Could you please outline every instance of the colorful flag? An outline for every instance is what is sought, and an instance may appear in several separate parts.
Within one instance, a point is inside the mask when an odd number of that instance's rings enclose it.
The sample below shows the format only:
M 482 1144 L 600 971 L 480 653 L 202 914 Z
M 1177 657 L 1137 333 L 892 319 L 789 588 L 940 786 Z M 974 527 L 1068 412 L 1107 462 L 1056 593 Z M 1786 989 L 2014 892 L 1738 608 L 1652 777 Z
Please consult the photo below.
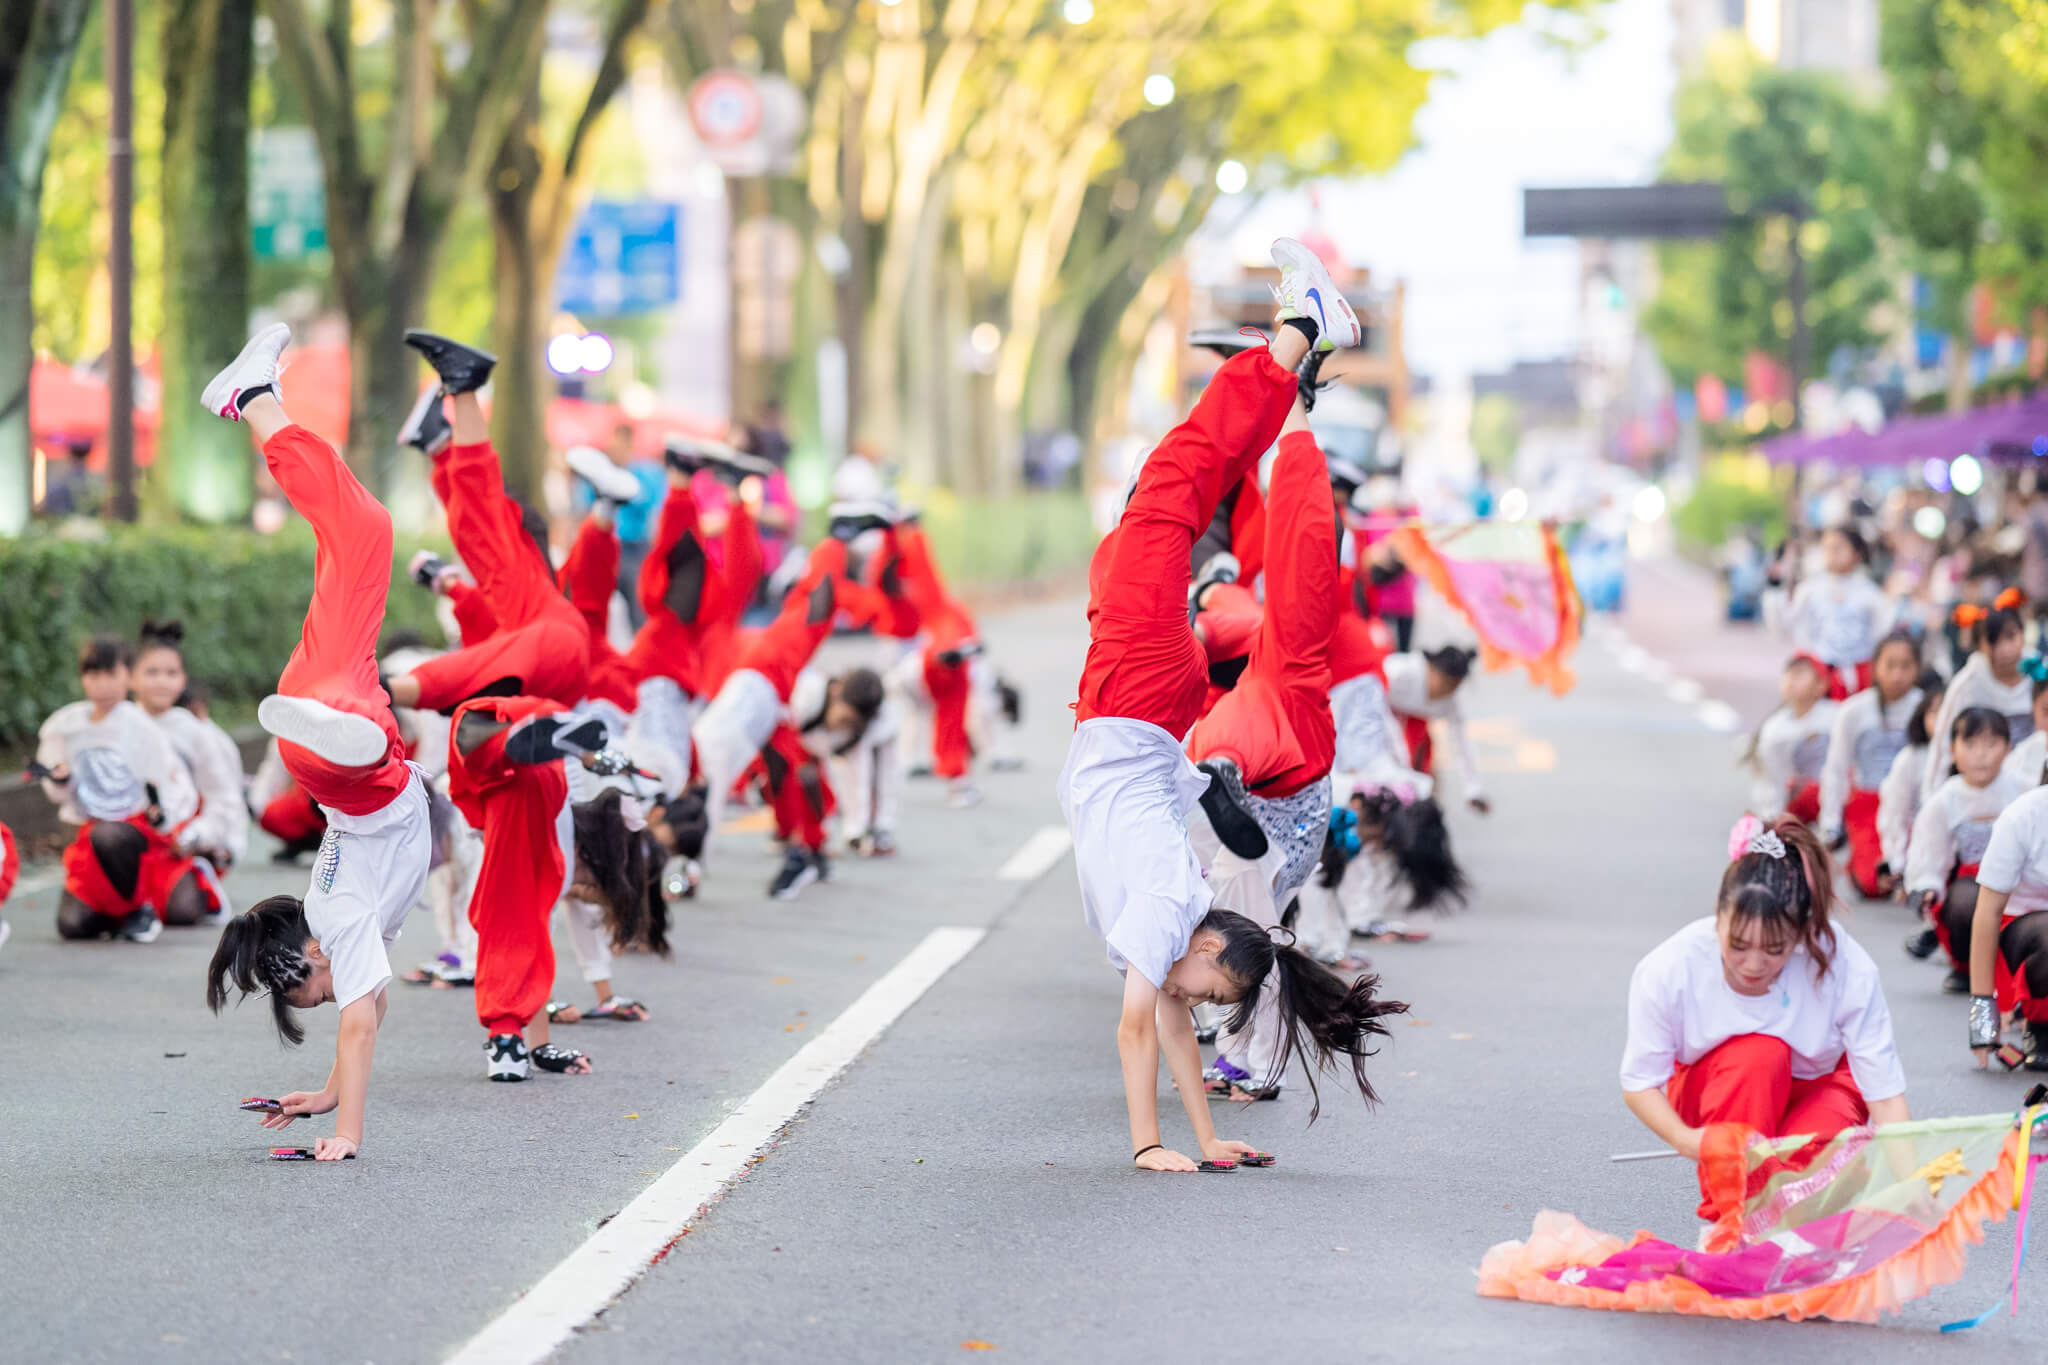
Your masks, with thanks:
M 1490 521 L 1458 526 L 1406 526 L 1389 538 L 1401 560 L 1465 617 L 1477 634 L 1482 664 L 1494 671 L 1519 663 L 1535 682 L 1562 696 L 1575 681 L 1567 663 L 1579 639 L 1581 607 L 1566 557 L 1551 526 L 1544 523 Z

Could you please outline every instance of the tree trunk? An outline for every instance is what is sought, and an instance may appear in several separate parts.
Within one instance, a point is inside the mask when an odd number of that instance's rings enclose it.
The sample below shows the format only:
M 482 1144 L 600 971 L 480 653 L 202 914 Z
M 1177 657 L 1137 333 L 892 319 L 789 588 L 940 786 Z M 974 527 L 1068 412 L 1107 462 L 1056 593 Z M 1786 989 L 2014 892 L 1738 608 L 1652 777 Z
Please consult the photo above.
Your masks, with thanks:
M 173 0 L 164 17 L 165 126 L 163 147 L 164 333 L 161 346 L 162 392 L 158 468 L 177 511 L 187 519 L 216 524 L 245 520 L 254 500 L 253 466 L 247 433 L 202 414 L 195 397 L 208 378 L 234 358 L 246 339 L 251 261 L 247 168 L 255 0 Z
M 0 70 L 0 534 L 17 534 L 26 527 L 32 508 L 33 439 L 28 410 L 28 380 L 33 361 L 31 278 L 48 146 L 91 4 L 88 0 L 9 0 L 0 7 L 0 50 L 8 55 Z
M 489 183 L 495 270 L 492 345 L 499 359 L 493 391 L 491 437 L 501 459 L 507 489 L 538 505 L 548 445 L 545 428 L 547 401 L 554 386 L 543 362 L 548 309 L 544 293 L 551 282 L 553 261 L 543 263 L 536 235 L 536 203 L 542 173 L 537 138 L 538 84 L 537 79 L 524 112 L 501 146 Z
M 418 354 L 403 345 L 403 334 L 408 325 L 408 303 L 392 291 L 370 290 L 349 317 L 351 370 L 350 412 L 346 454 L 349 463 L 379 497 L 389 498 L 397 471 L 397 432 L 424 379 Z

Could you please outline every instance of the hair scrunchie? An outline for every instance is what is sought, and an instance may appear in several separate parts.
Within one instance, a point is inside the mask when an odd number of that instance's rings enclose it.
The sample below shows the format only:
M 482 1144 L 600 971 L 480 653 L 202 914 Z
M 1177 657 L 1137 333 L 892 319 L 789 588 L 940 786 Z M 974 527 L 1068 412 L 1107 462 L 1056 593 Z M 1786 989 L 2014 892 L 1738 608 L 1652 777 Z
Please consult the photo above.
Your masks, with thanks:
M 1745 813 L 1732 827 L 1729 835 L 1728 854 L 1731 862 L 1751 853 L 1762 853 L 1774 859 L 1783 859 L 1786 849 L 1780 836 L 1755 815 Z

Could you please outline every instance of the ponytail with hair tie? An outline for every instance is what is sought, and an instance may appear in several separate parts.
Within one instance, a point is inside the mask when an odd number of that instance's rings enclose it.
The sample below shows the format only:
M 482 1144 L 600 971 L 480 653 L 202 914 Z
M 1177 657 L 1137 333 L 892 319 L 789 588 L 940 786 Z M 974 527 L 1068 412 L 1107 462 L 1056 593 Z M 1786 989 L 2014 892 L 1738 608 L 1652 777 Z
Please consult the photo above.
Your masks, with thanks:
M 2010 586 L 1999 593 L 1993 601 L 1993 608 L 2000 610 L 2017 610 L 2024 606 L 2027 600 L 2024 593 L 2016 586 Z
M 1989 617 L 1989 611 L 1980 605 L 1965 603 L 1957 606 L 1952 613 L 1951 619 L 1956 626 L 1965 631 L 1972 630 Z

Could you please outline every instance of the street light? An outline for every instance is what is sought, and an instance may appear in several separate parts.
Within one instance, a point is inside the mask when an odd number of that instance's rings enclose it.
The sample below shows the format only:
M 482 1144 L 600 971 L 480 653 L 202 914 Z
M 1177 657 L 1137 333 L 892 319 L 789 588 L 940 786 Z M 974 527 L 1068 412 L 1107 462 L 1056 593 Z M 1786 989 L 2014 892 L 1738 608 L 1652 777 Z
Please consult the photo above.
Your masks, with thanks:
M 1143 87 L 1144 98 L 1153 106 L 1162 107 L 1172 102 L 1175 96 L 1175 85 L 1170 77 L 1161 72 L 1147 77 Z
M 1979 461 L 1972 455 L 1964 454 L 1952 461 L 1948 470 L 1951 486 L 1956 493 L 1966 497 L 1975 495 L 1983 485 L 1983 472 Z
M 1234 195 L 1243 191 L 1248 183 L 1248 172 L 1245 166 L 1239 161 L 1233 159 L 1224 161 L 1218 166 L 1215 176 L 1215 183 L 1218 190 L 1225 195 Z

